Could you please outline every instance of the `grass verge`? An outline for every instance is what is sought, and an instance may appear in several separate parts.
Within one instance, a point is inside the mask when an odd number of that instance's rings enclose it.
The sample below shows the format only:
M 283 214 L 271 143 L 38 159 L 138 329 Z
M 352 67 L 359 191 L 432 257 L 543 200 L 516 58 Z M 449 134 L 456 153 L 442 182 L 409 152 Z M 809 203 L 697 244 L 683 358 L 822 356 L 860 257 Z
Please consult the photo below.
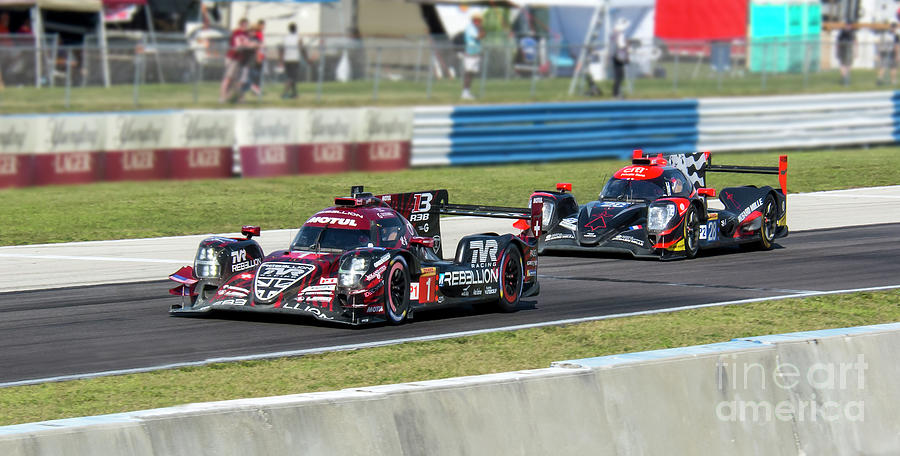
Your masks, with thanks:
M 451 339 L 273 360 L 221 364 L 140 374 L 0 389 L 0 425 L 136 410 L 198 402 L 310 392 L 546 367 L 553 361 L 718 342 L 740 337 L 900 321 L 900 290 L 793 299 L 608 320 L 565 326 L 540 328 Z
M 575 162 L 532 163 L 490 166 L 425 168 L 383 173 L 353 173 L 313 176 L 296 176 L 275 178 L 105 183 L 76 186 L 52 186 L 2 190 L 4 210 L 0 212 L 0 245 L 10 245 L 228 232 L 248 224 L 261 225 L 264 229 L 297 228 L 314 212 L 332 204 L 334 196 L 346 195 L 351 185 L 364 184 L 369 191 L 384 193 L 448 188 L 452 202 L 523 206 L 534 189 L 553 189 L 556 182 L 572 182 L 579 202 L 596 198 L 607 178 L 626 163 L 617 159 Z M 803 192 L 869 186 L 900 184 L 900 168 L 890 165 L 897 160 L 898 148 L 884 148 L 789 152 L 789 192 Z M 778 185 L 773 175 L 713 174 L 707 184 L 718 188 L 734 185 Z M 777 165 L 778 152 L 722 154 L 713 157 L 716 164 Z

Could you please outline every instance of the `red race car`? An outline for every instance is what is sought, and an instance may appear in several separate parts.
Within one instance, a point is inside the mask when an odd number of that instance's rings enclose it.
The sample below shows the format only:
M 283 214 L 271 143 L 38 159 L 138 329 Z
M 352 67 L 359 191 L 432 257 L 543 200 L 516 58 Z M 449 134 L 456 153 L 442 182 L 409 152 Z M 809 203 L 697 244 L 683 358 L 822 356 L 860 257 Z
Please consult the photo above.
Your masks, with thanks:
M 209 237 L 200 243 L 193 267 L 186 266 L 169 277 L 180 284 L 170 292 L 182 297 L 182 302 L 171 307 L 171 315 L 195 315 L 217 310 L 226 310 L 310 315 L 319 319 L 356 325 L 384 321 L 397 325 L 412 317 L 415 311 L 441 306 L 478 303 L 493 303 L 502 311 L 514 311 L 521 298 L 538 294 L 536 245 L 542 211 L 539 197 L 529 209 L 449 204 L 447 190 L 441 190 L 374 196 L 354 186 L 351 197 L 336 197 L 335 205 L 318 212 L 305 222 L 288 248 L 265 255 L 253 236 L 259 236 L 259 227 L 243 227 L 244 238 Z M 453 261 L 442 259 L 440 240 L 440 214 L 469 215 L 527 220 L 516 223 L 524 230 L 519 234 L 474 234 L 461 238 Z

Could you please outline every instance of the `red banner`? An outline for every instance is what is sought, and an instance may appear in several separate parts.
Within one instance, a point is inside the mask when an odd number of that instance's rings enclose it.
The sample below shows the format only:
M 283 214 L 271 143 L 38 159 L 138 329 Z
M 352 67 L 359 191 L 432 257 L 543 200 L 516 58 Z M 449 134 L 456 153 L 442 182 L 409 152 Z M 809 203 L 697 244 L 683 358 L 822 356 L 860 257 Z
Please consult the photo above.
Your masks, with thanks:
M 370 142 L 357 144 L 354 169 L 362 171 L 388 171 L 405 169 L 409 167 L 411 146 L 410 141 L 382 141 L 378 142 Z
M 232 173 L 233 159 L 231 147 L 208 147 L 206 148 L 178 149 L 171 151 L 169 157 L 170 171 L 169 176 L 174 179 L 219 178 L 231 177 Z
M 100 158 L 101 154 L 97 152 L 71 152 L 69 153 L 60 153 L 38 154 L 34 156 L 33 163 L 34 176 L 33 185 L 75 184 L 95 182 L 101 179 Z
M 304 174 L 339 173 L 351 170 L 352 156 L 352 143 L 320 143 L 318 144 L 310 144 L 301 146 L 299 152 L 299 173 Z
M 0 156 L 0 188 L 21 187 L 31 185 L 33 172 L 33 155 L 19 155 L 5 154 Z
M 169 151 L 163 150 L 133 150 L 131 151 L 112 151 L 104 153 L 104 179 L 110 181 L 133 180 L 160 180 L 168 177 L 168 165 Z
M 242 175 L 248 177 L 263 177 L 296 174 L 299 168 L 300 146 L 294 145 L 262 145 L 258 146 L 242 146 L 240 150 Z
M 655 36 L 661 39 L 678 40 L 726 40 L 746 38 L 747 32 L 748 0 L 657 0 L 655 12 Z

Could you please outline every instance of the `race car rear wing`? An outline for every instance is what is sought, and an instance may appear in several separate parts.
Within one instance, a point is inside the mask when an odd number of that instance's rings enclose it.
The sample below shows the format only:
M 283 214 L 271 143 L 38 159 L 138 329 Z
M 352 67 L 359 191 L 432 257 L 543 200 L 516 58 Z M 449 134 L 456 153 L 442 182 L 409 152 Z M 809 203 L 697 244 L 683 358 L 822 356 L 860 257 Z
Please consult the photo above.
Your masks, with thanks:
M 435 253 L 442 257 L 440 238 L 440 215 L 476 216 L 481 217 L 531 220 L 523 230 L 535 233 L 540 233 L 542 210 L 542 202 L 538 199 L 532 202 L 532 207 L 526 208 L 480 205 L 452 204 L 448 202 L 448 193 L 446 189 L 383 195 L 376 196 L 410 221 L 418 235 L 426 237 L 431 237 L 435 239 Z
M 773 174 L 778 175 L 781 192 L 786 195 L 787 173 L 787 155 L 779 156 L 779 163 L 777 167 L 757 166 L 715 165 L 711 164 L 711 155 L 709 151 L 684 154 L 673 154 L 665 156 L 665 160 L 671 165 L 678 168 L 685 173 L 693 185 L 697 189 L 705 187 L 706 172 L 748 173 L 757 174 Z M 633 162 L 647 162 L 648 158 L 644 156 L 642 151 L 634 150 Z

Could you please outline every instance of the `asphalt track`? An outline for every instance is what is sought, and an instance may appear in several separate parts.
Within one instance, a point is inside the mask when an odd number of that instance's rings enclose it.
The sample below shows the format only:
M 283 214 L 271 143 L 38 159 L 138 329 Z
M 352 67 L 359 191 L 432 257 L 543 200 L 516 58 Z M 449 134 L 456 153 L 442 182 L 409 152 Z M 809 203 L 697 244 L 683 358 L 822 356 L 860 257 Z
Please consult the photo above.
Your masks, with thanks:
M 523 302 L 519 311 L 507 315 L 482 306 L 417 313 L 413 322 L 399 327 L 381 326 L 354 328 L 322 323 L 303 317 L 293 318 L 224 314 L 211 318 L 174 318 L 165 313 L 174 298 L 166 294 L 169 284 L 164 281 L 0 293 L 0 382 L 153 366 L 167 363 L 359 343 L 548 321 L 798 293 L 900 284 L 900 250 L 899 223 L 798 232 L 779 241 L 777 248 L 769 252 L 728 249 L 703 253 L 696 260 L 671 262 L 624 259 L 620 257 L 541 257 L 540 264 L 541 296 Z

